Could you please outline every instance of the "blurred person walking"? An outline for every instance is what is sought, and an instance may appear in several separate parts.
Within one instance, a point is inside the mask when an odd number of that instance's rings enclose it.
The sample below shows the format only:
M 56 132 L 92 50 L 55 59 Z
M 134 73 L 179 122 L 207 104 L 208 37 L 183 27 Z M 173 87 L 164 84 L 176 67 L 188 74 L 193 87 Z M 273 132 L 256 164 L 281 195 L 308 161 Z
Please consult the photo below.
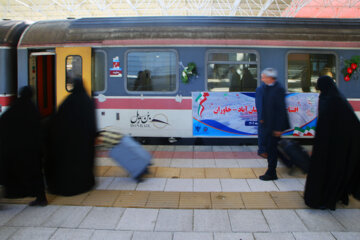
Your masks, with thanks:
M 261 79 L 265 84 L 262 101 L 261 118 L 263 122 L 263 127 L 264 143 L 267 154 L 268 168 L 264 175 L 260 176 L 259 179 L 265 181 L 274 180 L 278 179 L 276 172 L 278 154 L 277 145 L 280 139 L 280 137 L 283 131 L 289 128 L 288 116 L 287 114 L 285 102 L 285 91 L 284 89 L 277 80 L 277 71 L 272 68 L 266 68 L 261 75 Z
M 343 95 L 339 91 L 333 79 L 328 76 L 321 76 L 317 82 L 317 89 L 320 90 L 318 110 L 318 119 L 316 129 L 315 140 L 312 152 L 309 171 L 306 182 L 304 196 L 305 203 L 311 208 L 335 210 L 337 201 L 341 201 L 347 205 L 349 200 L 347 195 L 351 194 L 356 198 L 360 200 L 360 126 L 359 120 L 351 106 Z
M 20 97 L 14 101 L 8 110 L 4 112 L 0 119 L 0 184 L 4 185 L 6 198 L 13 198 L 36 197 L 29 205 L 33 206 L 38 205 L 44 206 L 48 204 L 45 192 L 43 172 L 43 145 L 41 119 L 40 114 L 32 100 L 33 91 L 28 85 L 20 90 Z
M 95 181 L 94 172 L 95 144 L 96 130 L 95 107 L 93 100 L 87 94 L 83 86 L 81 78 L 74 80 L 74 87 L 71 93 L 60 106 L 55 116 L 51 121 L 49 131 L 45 172 L 49 192 L 59 195 L 68 196 L 74 195 L 86 192 L 93 188 Z
M 264 144 L 264 128 L 263 123 L 265 122 L 261 119 L 262 115 L 262 112 L 263 96 L 265 88 L 265 84 L 263 83 L 262 82 L 260 86 L 256 88 L 255 100 L 256 110 L 257 108 L 258 127 L 258 155 L 264 158 L 268 158 L 268 154 L 266 152 L 266 148 Z
M 240 76 L 237 72 L 237 71 L 236 67 L 233 66 L 229 68 L 231 76 L 230 79 L 230 84 L 229 91 L 232 92 L 237 92 L 242 91 L 241 87 L 241 83 Z

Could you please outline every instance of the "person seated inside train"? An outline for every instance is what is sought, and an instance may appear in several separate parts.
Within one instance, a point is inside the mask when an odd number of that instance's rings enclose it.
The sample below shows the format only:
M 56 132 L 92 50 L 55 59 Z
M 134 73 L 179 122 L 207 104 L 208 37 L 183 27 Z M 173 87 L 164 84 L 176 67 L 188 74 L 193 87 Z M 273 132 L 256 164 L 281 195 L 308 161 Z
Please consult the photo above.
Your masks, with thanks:
M 135 81 L 134 88 L 133 90 L 136 91 L 152 91 L 153 89 L 152 87 L 150 70 L 143 70 L 145 71 L 140 71 L 138 72 L 138 76 Z
M 232 92 L 236 92 L 241 91 L 241 83 L 240 76 L 237 72 L 237 69 L 234 67 L 230 67 L 230 73 L 231 75 L 230 80 L 230 84 L 229 91 Z
M 242 91 L 255 91 L 255 90 L 257 86 L 257 81 L 256 81 L 248 68 L 244 68 L 243 73 L 241 80 L 241 81 L 243 85 Z
M 301 91 L 304 92 L 311 92 L 310 88 L 311 86 L 311 77 L 310 70 L 305 66 L 304 66 L 301 73 L 301 81 L 300 83 L 301 87 Z
M 331 68 L 331 66 L 330 68 L 327 64 L 320 72 L 320 76 L 328 76 L 332 78 L 334 78 L 332 79 L 336 82 L 335 78 L 334 80 L 335 75 L 332 71 Z

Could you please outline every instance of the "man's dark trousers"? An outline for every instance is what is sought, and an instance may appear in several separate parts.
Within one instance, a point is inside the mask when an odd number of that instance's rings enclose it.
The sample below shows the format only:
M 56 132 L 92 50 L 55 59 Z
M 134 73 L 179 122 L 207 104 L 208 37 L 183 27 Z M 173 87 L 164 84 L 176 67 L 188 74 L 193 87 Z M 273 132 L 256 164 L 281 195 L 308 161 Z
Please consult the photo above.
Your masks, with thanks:
M 267 162 L 268 160 L 268 171 L 265 173 L 268 175 L 275 175 L 276 173 L 277 162 L 278 154 L 277 146 L 279 141 L 280 141 L 280 137 L 275 137 L 271 135 L 269 137 L 268 135 L 267 147 L 266 147 L 268 155 Z

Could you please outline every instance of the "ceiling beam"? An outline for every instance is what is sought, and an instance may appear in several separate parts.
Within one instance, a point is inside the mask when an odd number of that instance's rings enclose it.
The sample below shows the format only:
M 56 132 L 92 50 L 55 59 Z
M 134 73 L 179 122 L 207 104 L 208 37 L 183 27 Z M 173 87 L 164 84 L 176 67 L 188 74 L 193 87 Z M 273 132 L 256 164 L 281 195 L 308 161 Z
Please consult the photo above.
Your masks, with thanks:
M 157 0 L 158 4 L 160 5 L 161 9 L 163 15 L 166 16 L 168 15 L 167 11 L 167 7 L 164 0 Z
M 275 0 L 267 0 L 265 4 L 263 5 L 262 6 L 260 10 L 257 15 L 258 16 L 262 16 L 264 13 L 270 6 L 274 1 Z
M 242 0 L 235 0 L 233 4 L 229 15 L 231 16 L 235 16 L 237 9 L 239 6 Z

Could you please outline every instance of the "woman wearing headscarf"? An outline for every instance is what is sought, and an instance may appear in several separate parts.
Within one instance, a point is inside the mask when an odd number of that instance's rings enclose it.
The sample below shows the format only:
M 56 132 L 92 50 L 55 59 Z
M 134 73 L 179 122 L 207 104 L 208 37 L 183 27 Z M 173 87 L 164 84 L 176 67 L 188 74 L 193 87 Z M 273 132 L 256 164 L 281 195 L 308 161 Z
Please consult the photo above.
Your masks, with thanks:
M 348 205 L 348 195 L 353 194 L 356 198 L 360 199 L 360 183 L 359 179 L 360 161 L 360 124 L 358 119 L 351 106 L 345 98 L 339 91 L 331 77 L 327 76 L 321 76 L 317 82 L 317 89 L 320 90 L 319 100 L 318 117 L 315 139 L 311 158 L 310 167 L 306 182 L 304 195 L 305 203 L 311 208 L 335 210 L 338 200 Z
M 21 89 L 19 98 L 15 100 L 8 110 L 0 117 L 0 171 L 1 181 L 5 188 L 5 197 L 10 198 L 36 197 L 36 200 L 30 203 L 31 206 L 35 205 L 39 205 L 43 206 L 47 205 L 47 201 L 44 188 L 44 180 L 42 170 L 43 145 L 42 136 L 42 130 L 40 118 L 40 114 L 32 101 L 32 89 L 27 86 Z
M 90 190 L 95 185 L 94 166 L 96 127 L 94 102 L 87 94 L 83 86 L 81 79 L 74 80 L 74 87 L 71 93 L 60 106 L 57 113 L 51 123 L 48 139 L 48 143 L 45 173 L 49 192 L 59 195 L 70 196 L 86 192 Z

